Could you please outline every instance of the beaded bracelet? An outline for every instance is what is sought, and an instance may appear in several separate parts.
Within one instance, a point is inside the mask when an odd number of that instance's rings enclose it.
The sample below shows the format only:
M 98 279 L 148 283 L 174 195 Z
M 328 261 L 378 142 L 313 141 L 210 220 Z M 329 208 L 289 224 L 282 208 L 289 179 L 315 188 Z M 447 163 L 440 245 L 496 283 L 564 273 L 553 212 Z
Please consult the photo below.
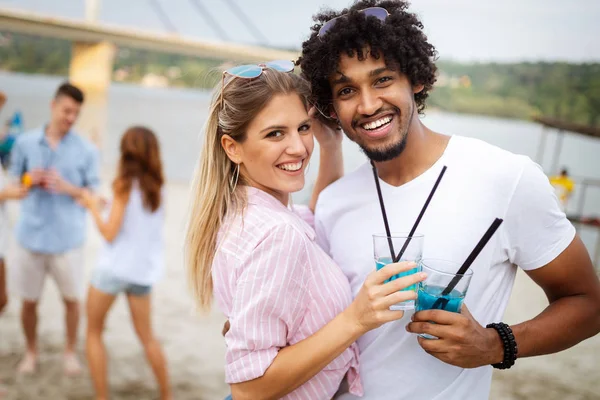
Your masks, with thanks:
M 495 329 L 498 333 L 502 341 L 504 350 L 504 354 L 503 361 L 500 363 L 492 364 L 492 367 L 499 369 L 508 369 L 513 366 L 517 358 L 518 350 L 517 344 L 513 333 L 511 328 L 506 324 L 501 322 L 499 323 L 492 323 L 487 325 L 486 328 L 491 328 Z

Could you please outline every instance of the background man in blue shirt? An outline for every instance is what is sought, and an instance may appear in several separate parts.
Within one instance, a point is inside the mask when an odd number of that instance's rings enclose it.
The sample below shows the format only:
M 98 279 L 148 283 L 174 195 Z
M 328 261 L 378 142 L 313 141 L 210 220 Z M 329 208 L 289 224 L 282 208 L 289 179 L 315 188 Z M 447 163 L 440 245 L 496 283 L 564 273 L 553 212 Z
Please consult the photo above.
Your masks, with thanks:
M 47 273 L 53 277 L 63 297 L 66 309 L 66 335 L 67 339 L 64 361 L 66 374 L 77 374 L 82 370 L 75 354 L 76 337 L 79 318 L 79 302 L 83 294 L 84 284 L 84 269 L 82 248 L 85 238 L 86 211 L 76 202 L 84 188 L 95 189 L 99 182 L 96 150 L 92 143 L 70 130 L 78 117 L 84 98 L 83 93 L 77 87 L 65 82 L 58 89 L 51 103 L 49 124 L 19 136 L 12 151 L 9 173 L 13 179 L 21 181 L 30 186 L 28 195 L 21 203 L 21 210 L 16 229 L 17 249 L 15 257 L 14 285 L 15 293 L 22 298 L 22 322 L 27 344 L 27 351 L 17 370 L 22 373 L 32 373 L 35 369 L 37 358 L 36 337 L 37 315 L 37 305 Z

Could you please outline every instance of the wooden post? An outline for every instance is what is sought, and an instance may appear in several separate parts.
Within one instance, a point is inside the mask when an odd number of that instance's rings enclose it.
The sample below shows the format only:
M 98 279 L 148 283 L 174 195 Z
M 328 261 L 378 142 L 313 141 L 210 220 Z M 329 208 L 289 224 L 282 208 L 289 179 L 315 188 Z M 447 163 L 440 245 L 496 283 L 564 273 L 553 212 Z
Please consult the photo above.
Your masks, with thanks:
M 579 198 L 577 210 L 577 214 L 575 214 L 579 217 L 583 216 L 587 189 L 588 185 L 587 181 L 584 179 L 581 183 L 579 190 Z
M 86 21 L 90 23 L 96 23 L 98 20 L 98 18 L 100 7 L 101 0 L 86 0 L 86 4 L 85 17 Z
M 116 50 L 115 45 L 106 42 L 96 43 L 90 43 L 74 42 L 72 49 L 72 56 L 70 64 L 69 78 L 72 83 L 77 86 L 84 92 L 85 100 L 76 128 L 78 132 L 87 137 L 101 148 L 107 118 L 108 90 L 111 82 L 114 58 Z
M 555 150 L 552 162 L 550 173 L 553 174 L 558 174 L 559 170 L 559 166 L 560 156 L 562 149 L 562 145 L 564 137 L 564 131 L 560 130 L 559 130 L 557 134 L 558 135 L 556 141 L 555 146 Z
M 546 127 L 542 125 L 542 131 L 539 144 L 538 147 L 536 157 L 535 159 L 536 163 L 543 167 L 543 162 L 546 145 L 547 131 Z

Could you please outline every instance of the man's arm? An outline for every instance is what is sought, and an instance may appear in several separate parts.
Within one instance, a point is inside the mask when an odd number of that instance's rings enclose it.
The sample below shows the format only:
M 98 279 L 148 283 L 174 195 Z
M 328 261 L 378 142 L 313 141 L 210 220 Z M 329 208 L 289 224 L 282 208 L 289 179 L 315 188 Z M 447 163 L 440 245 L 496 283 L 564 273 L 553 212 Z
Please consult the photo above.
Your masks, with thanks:
M 550 303 L 546 309 L 532 320 L 512 326 L 519 348 L 519 357 L 526 357 L 554 353 L 568 348 L 600 332 L 600 284 L 589 255 L 581 239 L 577 236 L 564 252 L 544 267 L 526 272 L 544 291 Z
M 518 357 L 529 357 L 554 353 L 568 348 L 600 332 L 600 285 L 588 254 L 580 238 L 576 237 L 570 245 L 555 259 L 546 266 L 526 273 L 544 290 L 551 304 L 534 319 L 511 326 L 519 349 Z M 471 315 L 464 305 L 463 312 L 459 314 L 438 310 L 421 311 L 413 316 L 413 321 L 407 327 L 407 331 L 415 333 L 427 333 L 440 337 L 440 340 L 430 340 L 419 338 L 419 342 L 425 351 L 446 363 L 465 368 L 473 368 L 503 362 L 504 350 L 499 336 L 495 329 L 482 327 Z
M 588 253 L 580 239 L 576 237 L 570 245 L 556 258 L 545 266 L 527 273 L 545 292 L 550 302 L 549 306 L 534 319 L 511 326 L 518 348 L 518 358 L 555 353 L 568 348 L 600 332 L 600 283 L 595 273 Z M 414 333 L 426 333 L 439 337 L 441 340 L 430 340 L 419 338 L 419 342 L 423 349 L 435 357 L 447 363 L 464 368 L 472 368 L 502 362 L 504 354 L 502 343 L 496 330 L 482 327 L 472 316 L 464 305 L 461 314 L 437 310 L 420 311 L 413 316 L 413 321 L 407 327 L 408 331 Z
M 75 199 L 80 198 L 83 193 L 85 188 L 72 184 L 62 177 L 58 171 L 53 169 L 45 173 L 44 180 L 47 188 L 53 192 L 65 194 Z
M 342 177 L 344 173 L 342 147 L 343 134 L 341 130 L 334 126 L 323 121 L 316 117 L 317 110 L 314 106 L 308 113 L 313 119 L 313 129 L 314 135 L 319 143 L 320 154 L 319 169 L 318 175 L 315 182 L 309 205 L 310 210 L 314 213 L 319 195 L 326 187 Z
M 101 214 L 101 200 L 88 191 L 83 188 L 80 201 L 90 212 L 100 233 L 107 242 L 112 243 L 119 233 L 122 227 L 126 208 L 129 200 L 130 193 L 120 194 L 115 193 L 109 215 L 106 221 Z
M 46 174 L 45 179 L 47 186 L 53 191 L 66 194 L 75 199 L 80 199 L 85 190 L 97 191 L 99 183 L 98 159 L 96 149 L 90 150 L 84 171 L 83 181 L 81 187 L 67 181 L 61 177 L 57 170 L 51 170 Z
M 7 200 L 16 200 L 21 199 L 27 196 L 29 190 L 25 186 L 18 184 L 14 183 L 10 183 L 10 184 L 0 189 L 0 203 L 1 203 Z
M 506 213 L 504 228 L 506 249 L 510 262 L 522 268 L 545 291 L 550 303 L 544 311 L 531 320 L 512 326 L 518 348 L 518 357 L 525 357 L 553 353 L 570 347 L 600 332 L 600 284 L 587 251 L 564 214 L 559 208 L 551 186 L 538 165 L 529 162 L 525 164 Z M 415 323 L 409 326 L 411 332 L 426 332 L 439 337 L 434 331 L 439 332 L 445 340 L 439 341 L 420 340 L 421 346 L 430 353 L 448 363 L 464 367 L 472 367 L 501 362 L 504 350 L 496 329 L 485 329 L 473 318 L 465 307 L 462 314 L 453 314 L 438 310 L 420 312 L 414 315 Z M 434 326 L 426 321 L 435 321 L 440 326 Z

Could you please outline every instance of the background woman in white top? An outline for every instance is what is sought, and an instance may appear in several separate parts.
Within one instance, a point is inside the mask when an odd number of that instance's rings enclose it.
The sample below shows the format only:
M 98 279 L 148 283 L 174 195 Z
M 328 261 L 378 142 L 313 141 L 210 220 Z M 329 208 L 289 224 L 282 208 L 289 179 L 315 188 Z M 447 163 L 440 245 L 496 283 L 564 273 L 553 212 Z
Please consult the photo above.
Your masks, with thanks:
M 82 197 L 83 203 L 90 211 L 100 232 L 106 241 L 93 274 L 87 300 L 87 330 L 86 351 L 97 400 L 108 399 L 108 392 L 105 349 L 102 340 L 102 332 L 106 315 L 117 295 L 122 292 L 126 293 L 134 326 L 160 387 L 162 400 L 171 399 L 171 394 L 166 364 L 160 345 L 153 335 L 150 316 L 150 293 L 152 286 L 159 278 L 164 267 L 163 238 L 164 217 L 162 191 L 164 181 L 158 141 L 154 133 L 145 127 L 132 127 L 127 130 L 121 140 L 118 172 L 112 186 L 114 198 L 107 220 L 101 216 L 99 200 L 88 193 Z

